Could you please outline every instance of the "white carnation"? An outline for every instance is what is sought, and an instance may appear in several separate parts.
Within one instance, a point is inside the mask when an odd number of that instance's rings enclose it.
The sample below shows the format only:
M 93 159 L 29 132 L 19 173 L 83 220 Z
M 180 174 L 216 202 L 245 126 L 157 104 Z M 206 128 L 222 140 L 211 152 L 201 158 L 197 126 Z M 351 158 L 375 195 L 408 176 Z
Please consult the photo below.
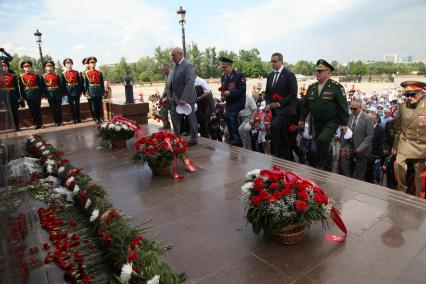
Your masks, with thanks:
M 121 270 L 120 277 L 121 282 L 125 283 L 131 279 L 131 275 L 133 272 L 132 263 L 128 263 L 124 264 Z
M 116 125 L 114 128 L 114 130 L 118 132 L 119 131 L 121 131 L 122 127 L 120 125 Z
M 99 214 L 99 210 L 98 209 L 94 209 L 96 210 L 93 210 L 91 216 L 89 220 L 91 221 L 89 222 L 92 222 L 96 220 L 98 218 Z
M 61 173 L 65 171 L 65 167 L 63 166 L 62 166 L 58 169 L 58 173 Z
M 147 284 L 159 284 L 160 277 L 159 275 L 155 275 L 153 278 L 147 281 Z
M 241 188 L 242 193 L 243 197 L 248 197 L 250 194 L 250 190 L 253 186 L 253 183 L 252 182 L 248 182 L 244 184 Z
M 109 123 L 108 125 L 108 129 L 112 129 L 116 126 L 112 123 Z
M 101 127 L 102 129 L 106 129 L 108 125 L 109 124 L 105 122 L 103 123 L 102 123 Z
M 79 186 L 77 185 L 75 185 L 72 193 L 74 196 L 77 195 L 80 190 Z
M 42 155 L 47 155 L 51 152 L 48 150 L 46 150 L 42 152 Z
M 36 143 L 35 145 L 36 147 L 40 147 L 44 144 L 40 141 Z
M 92 202 L 91 201 L 89 197 L 86 201 L 85 205 L 85 209 L 88 209 L 90 206 Z
M 68 186 L 70 186 L 73 181 L 74 183 L 74 177 L 71 177 L 67 179 L 66 184 Z
M 249 172 L 248 172 L 246 177 L 249 178 L 257 177 L 260 173 L 261 170 L 260 169 L 257 169 L 253 170 Z
M 124 130 L 129 130 L 129 127 L 127 125 L 123 124 L 122 127 Z
M 54 160 L 50 159 L 49 159 L 47 160 L 46 161 L 47 166 L 48 165 L 52 165 L 52 166 L 56 164 Z
M 48 174 L 49 173 L 53 173 L 53 166 L 50 164 L 48 164 L 47 169 Z

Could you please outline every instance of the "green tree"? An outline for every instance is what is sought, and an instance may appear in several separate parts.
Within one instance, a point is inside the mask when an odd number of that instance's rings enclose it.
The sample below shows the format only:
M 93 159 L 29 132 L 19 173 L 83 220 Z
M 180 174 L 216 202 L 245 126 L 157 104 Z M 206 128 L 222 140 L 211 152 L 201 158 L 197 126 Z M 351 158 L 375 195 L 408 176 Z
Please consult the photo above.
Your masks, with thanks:
M 190 61 L 197 72 L 201 75 L 202 75 L 202 71 L 203 71 L 201 67 L 202 63 L 203 56 L 202 52 L 198 49 L 198 47 L 196 43 L 192 42 L 191 48 L 187 53 L 189 61 Z
M 304 60 L 300 60 L 293 65 L 291 69 L 295 74 L 300 74 L 308 76 L 314 75 L 315 73 L 316 64 L 312 62 Z

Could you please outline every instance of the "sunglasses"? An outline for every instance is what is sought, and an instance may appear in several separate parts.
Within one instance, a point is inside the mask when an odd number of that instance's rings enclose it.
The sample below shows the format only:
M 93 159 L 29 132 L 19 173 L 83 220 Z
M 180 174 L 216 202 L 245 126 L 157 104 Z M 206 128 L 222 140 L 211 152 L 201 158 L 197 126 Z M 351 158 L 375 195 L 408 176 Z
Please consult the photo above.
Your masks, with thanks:
M 351 112 L 352 111 L 359 109 L 360 108 L 350 108 Z
M 408 98 L 409 97 L 413 97 L 417 95 L 417 92 L 408 92 L 404 93 L 404 96 Z

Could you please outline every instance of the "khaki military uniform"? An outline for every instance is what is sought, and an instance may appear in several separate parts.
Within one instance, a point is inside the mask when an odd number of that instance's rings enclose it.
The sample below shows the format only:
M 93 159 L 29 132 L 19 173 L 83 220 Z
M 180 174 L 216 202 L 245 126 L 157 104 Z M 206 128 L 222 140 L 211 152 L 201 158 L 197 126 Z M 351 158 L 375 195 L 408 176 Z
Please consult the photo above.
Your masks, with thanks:
M 395 123 L 396 133 L 394 147 L 397 152 L 395 164 L 395 173 L 398 183 L 397 189 L 406 193 L 407 189 L 406 175 L 407 173 L 407 161 L 411 160 L 414 164 L 415 175 L 416 195 L 419 196 L 422 183 L 422 178 L 421 174 L 425 167 L 426 155 L 426 97 L 423 97 L 417 104 L 415 108 L 410 108 L 405 104 L 400 105 L 400 114 Z
M 322 85 L 317 82 L 309 86 L 309 87 L 302 101 L 302 107 L 299 121 L 304 121 L 308 114 L 311 113 L 314 122 L 313 123 L 315 141 L 319 158 L 319 168 L 324 170 L 331 171 L 332 167 L 332 155 L 330 147 L 331 141 L 338 127 L 347 125 L 349 114 L 348 109 L 348 105 L 344 89 L 342 85 L 336 81 L 329 79 Z

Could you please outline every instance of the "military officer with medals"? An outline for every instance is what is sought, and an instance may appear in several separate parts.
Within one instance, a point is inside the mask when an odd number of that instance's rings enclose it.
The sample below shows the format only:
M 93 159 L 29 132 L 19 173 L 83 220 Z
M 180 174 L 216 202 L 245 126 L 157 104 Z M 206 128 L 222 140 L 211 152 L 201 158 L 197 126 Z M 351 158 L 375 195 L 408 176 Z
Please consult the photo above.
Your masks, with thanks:
M 35 129 L 39 129 L 43 127 L 41 112 L 41 100 L 43 92 L 43 85 L 41 77 L 39 75 L 32 72 L 32 62 L 29 60 L 23 60 L 20 64 L 21 69 L 25 72 L 20 75 L 19 80 L 20 91 L 21 97 L 26 99 L 32 118 Z
M 303 97 L 301 113 L 299 119 L 299 127 L 303 128 L 307 115 L 310 113 L 313 119 L 314 137 L 319 159 L 319 168 L 323 170 L 332 171 L 332 155 L 330 145 L 332 139 L 339 125 L 342 132 L 346 132 L 347 128 L 347 123 L 349 115 L 347 101 L 344 88 L 341 84 L 331 79 L 331 73 L 334 69 L 333 66 L 323 59 L 319 59 L 316 64 L 316 76 L 317 82 L 309 86 L 305 96 Z
M 223 71 L 223 75 L 221 77 L 221 94 L 226 102 L 225 120 L 228 130 L 230 137 L 229 144 L 238 146 L 242 146 L 242 141 L 238 131 L 239 123 L 238 116 L 240 111 L 245 108 L 246 90 L 246 82 L 244 74 L 238 71 L 233 68 L 233 60 L 225 57 L 219 57 L 220 64 Z
M 89 70 L 85 71 L 84 82 L 86 95 L 87 94 L 90 96 L 95 119 L 97 124 L 102 122 L 102 98 L 105 92 L 104 85 L 104 81 L 102 72 L 96 70 L 96 65 L 97 61 L 96 57 L 91 56 L 87 59 L 89 66 Z
M 83 82 L 79 72 L 72 69 L 73 65 L 73 59 L 67 58 L 62 62 L 66 69 L 63 73 L 63 75 L 65 82 L 65 88 L 68 98 L 70 110 L 74 124 L 81 123 L 80 112 L 80 98 L 82 94 L 83 88 Z
M 425 93 L 426 83 L 417 81 L 405 81 L 400 84 L 404 89 L 404 95 L 407 99 L 405 103 L 401 104 L 399 110 L 399 114 L 395 121 L 395 139 L 392 152 L 396 153 L 396 158 L 394 166 L 397 183 L 397 189 L 407 193 L 407 164 L 412 163 L 414 168 L 415 178 L 416 195 L 419 196 L 423 186 L 424 186 L 422 174 L 425 170 L 426 154 L 426 100 Z
M 44 93 L 48 100 L 54 121 L 56 126 L 60 126 L 63 125 L 62 112 L 62 98 L 65 94 L 64 81 L 62 77 L 62 74 L 58 74 L 54 73 L 55 67 L 55 63 L 51 60 L 47 60 L 49 61 L 44 62 L 44 68 L 46 72 L 42 75 L 43 81 Z
M 11 109 L 12 116 L 14 121 L 15 130 L 20 131 L 19 122 L 19 110 L 20 102 L 24 103 L 21 97 L 19 90 L 18 84 L 18 80 L 16 76 L 10 72 L 9 67 L 10 69 L 9 61 L 5 59 L 1 59 L 1 63 L 3 71 L 4 81 L 4 85 L 3 89 L 8 97 Z

